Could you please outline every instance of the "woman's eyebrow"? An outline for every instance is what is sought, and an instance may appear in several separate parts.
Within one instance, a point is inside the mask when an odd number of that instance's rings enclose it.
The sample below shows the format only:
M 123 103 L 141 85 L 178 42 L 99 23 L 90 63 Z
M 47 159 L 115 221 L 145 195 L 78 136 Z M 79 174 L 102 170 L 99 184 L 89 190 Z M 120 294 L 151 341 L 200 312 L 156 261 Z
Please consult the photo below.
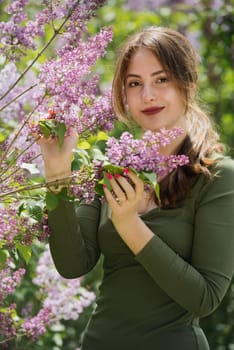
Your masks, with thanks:
M 141 78 L 141 76 L 137 74 L 131 73 L 129 73 L 126 77 L 126 79 L 131 78 L 129 77 Z M 160 74 L 164 72 L 164 70 L 159 70 L 154 72 L 150 75 L 153 76 Z

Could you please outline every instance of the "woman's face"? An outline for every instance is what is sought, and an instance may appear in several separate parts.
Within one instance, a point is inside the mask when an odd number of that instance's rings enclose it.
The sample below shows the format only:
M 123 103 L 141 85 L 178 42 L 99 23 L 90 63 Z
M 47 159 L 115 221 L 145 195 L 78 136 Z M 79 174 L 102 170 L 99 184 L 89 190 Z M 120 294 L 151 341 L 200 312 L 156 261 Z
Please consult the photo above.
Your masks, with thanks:
M 127 105 L 132 117 L 138 125 L 147 130 L 157 131 L 162 128 L 168 128 L 179 127 L 186 128 L 184 115 L 185 111 L 184 99 L 180 91 L 176 85 L 171 79 L 167 71 L 165 71 L 161 64 L 152 52 L 146 48 L 139 48 L 133 56 L 128 67 L 125 80 L 125 94 Z

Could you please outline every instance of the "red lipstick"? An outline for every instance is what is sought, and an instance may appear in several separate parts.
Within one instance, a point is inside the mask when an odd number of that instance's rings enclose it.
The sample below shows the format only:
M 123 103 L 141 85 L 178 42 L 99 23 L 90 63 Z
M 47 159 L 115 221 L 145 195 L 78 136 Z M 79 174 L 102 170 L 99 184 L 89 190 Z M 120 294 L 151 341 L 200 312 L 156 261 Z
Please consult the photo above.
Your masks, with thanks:
M 142 113 L 148 115 L 152 115 L 160 113 L 165 107 L 163 106 L 161 107 L 153 107 L 147 108 L 141 111 Z

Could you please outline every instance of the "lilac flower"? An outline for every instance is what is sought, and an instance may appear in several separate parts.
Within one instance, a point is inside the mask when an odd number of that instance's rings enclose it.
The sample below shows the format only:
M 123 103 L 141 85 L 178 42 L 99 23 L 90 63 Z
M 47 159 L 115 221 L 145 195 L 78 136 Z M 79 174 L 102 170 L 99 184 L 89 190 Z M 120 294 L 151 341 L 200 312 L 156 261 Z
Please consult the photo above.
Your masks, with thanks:
M 71 126 L 75 126 L 80 134 L 88 129 L 92 132 L 99 127 L 104 130 L 109 130 L 112 126 L 114 116 L 110 101 L 110 94 L 107 93 L 102 96 L 96 96 L 98 90 L 97 86 L 99 78 L 95 75 L 87 80 L 87 77 L 91 71 L 92 66 L 100 56 L 104 55 L 106 44 L 112 40 L 112 31 L 109 27 L 101 30 L 96 36 L 89 38 L 85 43 L 80 39 L 76 47 L 68 51 L 63 52 L 56 60 L 50 60 L 43 66 L 39 77 L 41 82 L 45 88 L 46 93 L 49 95 L 41 109 L 45 113 L 49 105 L 53 105 L 57 122 L 64 123 L 67 127 Z
M 163 129 L 159 132 L 146 131 L 143 135 L 141 139 L 134 139 L 132 135 L 128 132 L 124 132 L 118 140 L 112 137 L 107 141 L 107 150 L 106 148 L 107 157 L 110 163 L 123 167 L 131 167 L 137 171 L 154 172 L 159 176 L 163 176 L 175 169 L 178 166 L 182 166 L 188 163 L 188 157 L 183 155 L 164 156 L 160 154 L 160 147 L 163 147 L 167 145 L 173 140 L 183 133 L 183 130 L 179 128 L 174 128 L 170 130 Z
M 60 276 L 55 269 L 49 250 L 47 245 L 46 249 L 40 258 L 36 270 L 36 276 L 33 280 L 34 283 L 39 286 L 41 293 L 45 296 L 43 303 L 44 308 L 50 308 L 51 312 L 51 321 L 55 323 L 62 319 L 68 320 L 71 319 L 76 320 L 86 307 L 87 307 L 95 300 L 95 294 L 81 286 L 81 278 L 73 279 L 66 279 Z
M 34 340 L 46 332 L 46 325 L 49 325 L 51 321 L 51 315 L 52 317 L 51 308 L 49 307 L 45 307 L 40 310 L 37 315 L 29 319 L 25 320 L 22 326 L 22 328 L 25 332 L 27 336 Z
M 16 336 L 17 332 L 17 329 L 12 318 L 12 314 L 14 313 L 16 308 L 16 304 L 12 304 L 5 308 L 4 310 L 0 311 L 0 326 L 1 324 L 0 331 L 0 339 L 9 339 Z
M 3 301 L 8 295 L 13 293 L 18 285 L 21 281 L 23 276 L 25 273 L 25 269 L 21 268 L 13 272 L 11 270 L 8 264 L 4 269 L 0 270 L 0 305 L 1 305 Z
M 87 203 L 91 203 L 94 199 L 96 192 L 95 188 L 99 180 L 101 179 L 102 175 L 102 162 L 94 161 L 87 165 L 88 166 L 83 165 L 78 171 L 73 171 L 73 176 L 72 181 L 69 187 L 69 191 L 68 194 L 76 198 L 84 198 Z
M 25 214 L 20 216 L 18 214 L 18 209 L 16 203 L 4 207 L 0 207 L 0 240 L 5 240 L 5 245 L 9 248 L 14 248 L 16 242 L 18 241 L 22 244 L 27 245 L 31 245 L 34 239 L 37 237 L 41 240 L 46 239 L 48 236 L 49 231 L 48 226 L 47 219 L 46 215 L 42 223 L 37 222 L 30 217 L 31 216 Z

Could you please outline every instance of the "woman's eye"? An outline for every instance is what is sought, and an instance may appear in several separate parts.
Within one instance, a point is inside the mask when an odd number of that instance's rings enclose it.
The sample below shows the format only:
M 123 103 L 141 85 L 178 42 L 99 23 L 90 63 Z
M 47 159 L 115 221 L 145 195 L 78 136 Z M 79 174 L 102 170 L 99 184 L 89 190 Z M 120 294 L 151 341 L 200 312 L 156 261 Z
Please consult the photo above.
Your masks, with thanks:
M 135 81 L 131 81 L 133 82 L 129 82 L 128 85 L 130 87 L 135 87 L 139 85 L 140 85 L 140 83 Z
M 170 80 L 166 77 L 161 77 L 157 79 L 156 82 L 161 84 L 162 83 L 166 83 Z

